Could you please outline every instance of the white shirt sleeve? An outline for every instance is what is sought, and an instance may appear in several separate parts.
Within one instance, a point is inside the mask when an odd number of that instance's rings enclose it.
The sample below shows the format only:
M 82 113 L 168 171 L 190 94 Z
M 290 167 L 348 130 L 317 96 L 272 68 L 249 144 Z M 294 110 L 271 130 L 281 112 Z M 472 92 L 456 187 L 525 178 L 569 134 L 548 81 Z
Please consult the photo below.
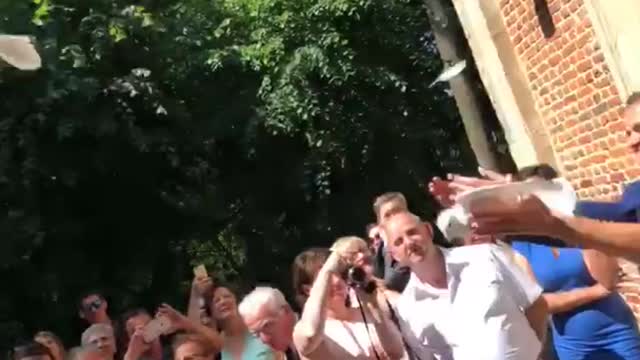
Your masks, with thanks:
M 541 295 L 543 290 L 538 284 L 515 263 L 513 251 L 510 247 L 493 246 L 491 252 L 499 273 L 503 280 L 505 285 L 515 300 L 517 305 L 525 309 L 532 305 Z

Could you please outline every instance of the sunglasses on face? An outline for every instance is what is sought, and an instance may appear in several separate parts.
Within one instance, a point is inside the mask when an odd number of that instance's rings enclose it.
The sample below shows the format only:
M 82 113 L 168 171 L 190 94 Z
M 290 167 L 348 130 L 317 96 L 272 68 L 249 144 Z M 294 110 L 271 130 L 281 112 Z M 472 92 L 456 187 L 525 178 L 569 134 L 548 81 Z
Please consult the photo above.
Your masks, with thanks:
M 84 305 L 84 309 L 89 312 L 97 312 L 100 307 L 102 306 L 103 302 L 100 298 L 96 299 L 91 302 Z

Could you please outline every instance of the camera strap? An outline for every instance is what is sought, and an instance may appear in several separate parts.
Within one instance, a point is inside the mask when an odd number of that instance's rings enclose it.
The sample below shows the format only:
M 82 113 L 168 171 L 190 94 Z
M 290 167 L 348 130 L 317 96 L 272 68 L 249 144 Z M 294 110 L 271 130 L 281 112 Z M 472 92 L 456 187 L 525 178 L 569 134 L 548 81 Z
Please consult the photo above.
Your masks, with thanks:
M 356 300 L 357 300 L 360 311 L 362 316 L 366 331 L 367 331 L 367 335 L 371 344 L 371 348 L 377 360 L 381 360 L 381 358 L 377 350 L 369 329 L 369 325 L 364 309 L 363 305 L 357 292 L 354 292 Z M 382 346 L 382 344 L 379 345 Z

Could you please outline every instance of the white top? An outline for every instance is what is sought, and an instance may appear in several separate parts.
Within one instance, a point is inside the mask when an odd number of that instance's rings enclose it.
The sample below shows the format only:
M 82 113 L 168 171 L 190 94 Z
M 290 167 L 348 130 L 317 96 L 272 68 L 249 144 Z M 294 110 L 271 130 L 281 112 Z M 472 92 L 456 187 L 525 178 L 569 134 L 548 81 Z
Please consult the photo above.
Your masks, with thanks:
M 438 289 L 421 282 L 413 273 L 397 304 L 397 311 L 403 334 L 408 344 L 421 360 L 478 360 L 537 360 L 542 345 L 522 312 L 541 296 L 542 289 L 514 263 L 511 251 L 500 246 L 491 244 L 484 244 L 450 249 L 440 249 L 445 259 L 448 289 Z

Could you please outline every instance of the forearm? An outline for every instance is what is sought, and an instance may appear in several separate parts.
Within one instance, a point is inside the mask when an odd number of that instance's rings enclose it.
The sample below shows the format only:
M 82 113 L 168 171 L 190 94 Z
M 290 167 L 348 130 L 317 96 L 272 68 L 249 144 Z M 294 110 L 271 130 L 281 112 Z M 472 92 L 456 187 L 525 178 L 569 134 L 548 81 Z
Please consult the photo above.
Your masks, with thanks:
M 315 350 L 322 340 L 324 331 L 324 326 L 327 315 L 327 301 L 331 277 L 331 272 L 323 267 L 318 273 L 310 291 L 309 296 L 304 307 L 301 318 L 294 330 L 294 339 L 297 349 L 303 354 L 309 354 Z
M 640 224 L 630 223 L 613 223 L 605 222 L 579 217 L 557 217 L 558 220 L 551 230 L 554 234 L 550 234 L 581 247 L 599 250 L 611 256 L 623 257 L 633 262 L 640 263 Z
M 187 318 L 191 321 L 195 323 L 201 324 L 200 312 L 201 308 L 201 304 L 202 298 L 196 291 L 192 290 L 190 294 L 187 311 Z
M 600 284 L 597 284 L 592 286 L 583 288 L 576 289 L 569 291 L 553 293 L 544 293 L 543 296 L 546 301 L 550 313 L 554 314 L 569 311 L 605 297 L 610 292 Z

